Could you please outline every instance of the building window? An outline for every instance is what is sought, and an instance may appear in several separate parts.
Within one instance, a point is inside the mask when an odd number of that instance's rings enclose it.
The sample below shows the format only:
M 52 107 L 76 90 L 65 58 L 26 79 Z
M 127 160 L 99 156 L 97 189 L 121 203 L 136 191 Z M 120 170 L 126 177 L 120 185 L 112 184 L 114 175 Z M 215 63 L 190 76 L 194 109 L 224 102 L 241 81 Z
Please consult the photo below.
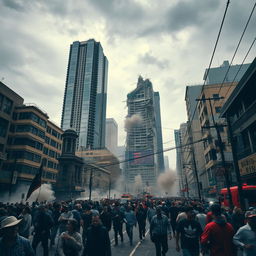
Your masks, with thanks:
M 0 137 L 6 137 L 7 132 L 9 123 L 8 120 L 1 118 L 0 119 Z
M 1 93 L 0 96 L 0 110 L 2 110 L 3 103 L 4 99 L 4 97 Z
M 216 113 L 220 113 L 221 111 L 221 107 L 215 107 L 215 111 Z
M 218 99 L 219 101 L 219 94 L 213 94 L 212 97 L 217 99 L 213 99 L 217 101 Z
M 6 114 L 10 114 L 12 109 L 13 102 L 9 99 L 5 97 L 3 103 L 3 110 Z

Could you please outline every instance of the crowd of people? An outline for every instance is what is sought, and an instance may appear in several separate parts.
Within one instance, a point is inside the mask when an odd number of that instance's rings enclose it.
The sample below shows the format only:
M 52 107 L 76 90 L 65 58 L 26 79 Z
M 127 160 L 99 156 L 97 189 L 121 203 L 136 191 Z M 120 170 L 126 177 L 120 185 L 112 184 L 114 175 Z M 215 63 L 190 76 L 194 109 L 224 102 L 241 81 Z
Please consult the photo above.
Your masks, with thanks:
M 123 204 L 117 200 L 113 201 L 107 200 L 101 202 L 83 201 L 74 201 L 47 203 L 34 202 L 32 205 L 20 203 L 13 204 L 9 203 L 0 203 L 0 256 L 28 256 L 37 255 L 38 246 L 41 242 L 44 256 L 49 256 L 49 247 L 55 248 L 54 256 L 111 256 L 111 244 L 108 231 L 113 230 L 114 234 L 114 246 L 124 242 L 123 228 L 125 226 L 130 245 L 133 246 L 133 237 L 134 227 L 138 227 L 139 238 L 142 242 L 147 234 L 145 225 L 148 225 L 150 238 L 155 246 L 156 256 L 164 256 L 168 251 L 168 239 L 175 239 L 177 252 L 181 252 L 183 256 L 197 256 L 201 255 L 222 256 L 236 256 L 240 249 L 244 256 L 256 256 L 256 210 L 252 208 L 245 212 L 236 207 L 232 210 L 223 208 L 217 203 L 210 206 L 208 203 L 183 199 L 160 199 L 156 200 L 140 200 L 128 201 Z

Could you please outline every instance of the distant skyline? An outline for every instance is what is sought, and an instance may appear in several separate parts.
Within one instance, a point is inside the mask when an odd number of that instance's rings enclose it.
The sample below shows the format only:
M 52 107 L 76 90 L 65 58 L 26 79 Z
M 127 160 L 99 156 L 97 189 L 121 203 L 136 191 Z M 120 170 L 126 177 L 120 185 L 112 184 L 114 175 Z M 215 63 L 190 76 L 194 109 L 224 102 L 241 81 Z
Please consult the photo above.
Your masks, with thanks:
M 125 144 L 124 120 L 127 112 L 126 105 L 126 95 L 133 89 L 139 75 L 150 79 L 154 85 L 154 90 L 160 93 L 161 114 L 163 133 L 163 147 L 167 148 L 175 146 L 174 139 L 174 129 L 179 128 L 180 123 L 187 121 L 184 98 L 186 85 L 202 83 L 204 72 L 208 66 L 227 1 L 216 0 L 212 1 L 190 0 L 119 0 L 78 0 L 73 2 L 57 0 L 34 1 L 30 0 L 0 0 L 0 30 L 1 34 L 0 49 L 0 80 L 23 97 L 26 103 L 34 103 L 47 112 L 51 120 L 60 125 L 69 50 L 69 46 L 74 41 L 85 41 L 92 38 L 100 42 L 109 61 L 108 93 L 107 104 L 107 117 L 112 117 L 117 121 L 119 128 L 119 145 Z M 213 62 L 212 67 L 219 67 L 225 59 L 230 61 L 255 1 L 251 0 L 243 1 L 236 0 L 230 2 L 220 39 Z M 256 18 L 254 13 L 233 64 L 240 64 L 255 36 Z M 165 153 L 169 158 L 170 168 L 175 168 L 175 151 Z M 255 45 L 245 62 L 250 63 L 255 56 Z

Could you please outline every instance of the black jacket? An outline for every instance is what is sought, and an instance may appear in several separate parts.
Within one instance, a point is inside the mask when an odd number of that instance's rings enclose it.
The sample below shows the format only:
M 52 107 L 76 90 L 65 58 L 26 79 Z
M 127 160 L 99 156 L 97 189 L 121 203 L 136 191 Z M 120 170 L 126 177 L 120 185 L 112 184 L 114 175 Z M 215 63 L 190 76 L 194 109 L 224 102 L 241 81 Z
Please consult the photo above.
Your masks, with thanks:
M 85 246 L 84 255 L 85 256 L 111 256 L 111 248 L 109 236 L 107 229 L 103 226 L 102 225 L 94 227 L 93 225 L 88 228 L 87 233 L 87 238 Z

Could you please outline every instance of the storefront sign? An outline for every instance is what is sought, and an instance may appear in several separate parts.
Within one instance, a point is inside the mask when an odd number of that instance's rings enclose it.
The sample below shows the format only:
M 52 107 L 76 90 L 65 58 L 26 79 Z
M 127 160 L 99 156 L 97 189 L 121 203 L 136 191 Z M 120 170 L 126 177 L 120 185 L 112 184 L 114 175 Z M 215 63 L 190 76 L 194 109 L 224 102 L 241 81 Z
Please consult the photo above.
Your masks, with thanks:
M 256 173 L 256 154 L 253 154 L 249 156 L 238 161 L 240 172 L 241 176 L 248 175 L 254 173 Z

